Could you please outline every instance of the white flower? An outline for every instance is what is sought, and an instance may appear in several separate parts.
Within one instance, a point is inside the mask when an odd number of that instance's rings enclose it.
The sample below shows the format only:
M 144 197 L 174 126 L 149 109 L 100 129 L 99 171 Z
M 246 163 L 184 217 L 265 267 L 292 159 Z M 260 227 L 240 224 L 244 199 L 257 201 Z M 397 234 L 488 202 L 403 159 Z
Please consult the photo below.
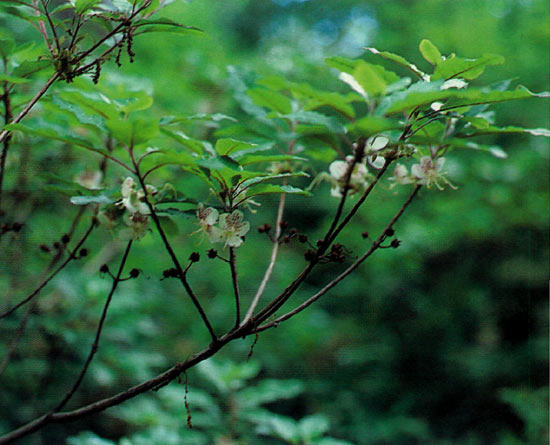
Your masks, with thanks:
M 406 166 L 405 166 L 401 164 L 397 164 L 394 169 L 393 176 L 394 177 L 389 178 L 390 180 L 395 181 L 396 184 L 400 184 L 403 185 L 413 183 L 414 181 L 409 175 Z
M 412 175 L 417 178 L 417 183 L 420 184 L 425 185 L 429 188 L 434 184 L 439 190 L 443 190 L 443 187 L 440 183 L 441 180 L 455 190 L 457 188 L 447 180 L 444 175 L 447 174 L 442 171 L 445 160 L 444 158 L 439 158 L 434 161 L 433 159 L 428 156 L 424 156 L 420 159 L 420 163 L 412 166 L 411 171 Z
M 149 216 L 150 212 L 148 205 L 144 200 L 145 194 L 142 189 L 138 190 L 135 182 L 131 177 L 127 177 L 122 183 L 121 188 L 122 200 L 122 204 L 131 214 L 138 213 Z M 157 190 L 154 186 L 146 185 L 147 197 L 150 200 L 155 193 L 156 195 Z
M 200 227 L 198 231 L 193 233 L 202 232 L 210 239 L 208 240 L 213 243 L 222 241 L 221 240 L 218 227 L 213 226 L 218 222 L 219 212 L 214 208 L 210 207 L 206 208 L 201 204 L 200 204 L 197 210 L 197 218 L 198 218 Z
M 225 242 L 225 246 L 238 247 L 242 245 L 243 241 L 242 237 L 246 235 L 250 228 L 249 222 L 243 221 L 243 213 L 238 210 L 234 210 L 231 214 L 225 213 L 220 216 L 219 225 L 219 231 L 220 241 Z
M 444 82 L 440 89 L 440 90 L 444 90 L 448 89 L 453 88 L 461 89 L 467 87 L 468 83 L 461 79 L 455 78 L 456 79 L 451 79 Z
M 440 111 L 440 110 L 444 105 L 444 103 L 442 102 L 433 102 L 430 107 L 433 111 Z
M 332 162 L 329 167 L 329 171 L 332 180 L 333 186 L 331 190 L 331 196 L 336 197 L 342 197 L 342 192 L 345 185 L 345 180 L 349 167 L 353 161 L 353 156 L 347 156 L 345 161 L 339 160 Z M 366 187 L 367 183 L 366 179 L 368 174 L 367 168 L 364 163 L 356 163 L 351 174 L 349 185 L 350 191 L 352 193 L 362 190 Z

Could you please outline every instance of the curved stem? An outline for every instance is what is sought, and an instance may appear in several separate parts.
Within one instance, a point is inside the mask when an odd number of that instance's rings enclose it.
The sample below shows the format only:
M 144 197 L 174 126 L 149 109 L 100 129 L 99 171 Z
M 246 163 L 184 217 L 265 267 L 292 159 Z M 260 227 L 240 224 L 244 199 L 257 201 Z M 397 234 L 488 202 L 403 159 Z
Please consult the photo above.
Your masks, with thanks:
M 279 240 L 281 233 L 281 224 L 285 206 L 286 194 L 282 193 L 280 199 L 277 214 L 276 221 L 275 236 L 273 242 L 273 246 L 270 258 L 270 261 L 264 275 L 259 287 L 247 312 L 241 324 L 242 325 L 246 324 L 252 317 L 261 297 L 272 274 L 277 257 L 279 248 Z
M 96 223 L 95 217 L 87 231 L 71 252 L 69 254 L 65 261 L 47 278 L 28 296 L 14 306 L 10 309 L 0 314 L 0 319 L 1 319 L 9 315 L 15 311 L 20 307 L 24 305 L 33 299 L 71 260 L 75 258 L 75 255 L 80 248 L 84 243 L 92 231 Z
M 229 263 L 231 271 L 232 280 L 234 292 L 235 300 L 236 316 L 236 320 L 235 327 L 238 327 L 240 323 L 240 294 L 238 280 L 238 276 L 236 266 L 236 257 L 234 248 L 230 246 L 229 250 L 230 256 Z
M 111 289 L 106 300 L 100 320 L 97 329 L 94 341 L 91 348 L 86 361 L 77 379 L 70 390 L 56 407 L 51 412 L 52 414 L 61 410 L 74 394 L 80 385 L 83 379 L 94 356 L 98 349 L 101 334 L 106 317 L 108 309 L 115 291 L 121 279 L 121 275 L 128 257 L 133 242 L 130 240 L 127 245 L 126 249 L 121 260 L 117 274 L 113 281 Z
M 186 278 L 186 275 L 164 231 L 154 208 L 147 196 L 147 189 L 143 177 L 140 172 L 132 150 L 130 150 L 130 154 L 135 170 L 136 175 L 144 193 L 144 201 L 149 209 L 151 217 L 167 251 L 178 273 L 179 279 L 200 315 L 205 325 L 209 332 L 213 342 L 217 342 L 218 338 L 207 316 L 198 300 L 194 294 Z
M 52 84 L 59 78 L 60 74 L 57 72 L 55 72 L 35 95 L 26 105 L 23 109 L 10 123 L 19 123 L 29 112 L 33 107 L 42 97 L 47 91 Z M 10 130 L 5 130 L 0 133 L 0 142 L 3 142 L 7 138 L 10 133 Z

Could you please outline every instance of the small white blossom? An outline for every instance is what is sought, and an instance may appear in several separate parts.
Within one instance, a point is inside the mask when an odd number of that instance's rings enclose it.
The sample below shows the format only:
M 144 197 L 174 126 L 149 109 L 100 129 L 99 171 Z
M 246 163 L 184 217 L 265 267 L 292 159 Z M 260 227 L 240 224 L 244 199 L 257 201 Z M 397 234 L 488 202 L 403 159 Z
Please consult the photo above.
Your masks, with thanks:
M 144 215 L 149 215 L 150 211 L 147 204 L 144 200 L 145 194 L 142 189 L 138 190 L 135 182 L 131 177 L 127 177 L 122 183 L 121 188 L 122 200 L 121 204 L 132 214 L 137 213 Z M 157 189 L 153 186 L 146 184 L 147 196 L 150 201 L 153 195 L 157 193 Z
M 444 103 L 440 102 L 433 102 L 430 107 L 433 111 L 440 111 L 441 109 L 444 105 Z
M 238 247 L 242 245 L 243 241 L 242 237 L 246 235 L 250 228 L 249 222 L 243 221 L 243 213 L 238 210 L 234 210 L 231 214 L 225 213 L 220 216 L 219 225 L 219 234 L 221 242 L 225 242 L 225 246 Z
M 339 160 L 332 162 L 329 167 L 329 171 L 332 180 L 333 186 L 331 190 L 331 196 L 336 197 L 342 197 L 342 192 L 345 185 L 345 179 L 349 168 L 353 161 L 353 156 L 347 156 L 345 161 Z M 366 179 L 368 174 L 367 168 L 364 163 L 356 163 L 354 167 L 350 178 L 349 187 L 351 193 L 362 190 L 366 187 L 367 183 Z
M 215 225 L 218 221 L 219 216 L 219 212 L 214 208 L 210 207 L 206 208 L 201 204 L 200 204 L 197 210 L 197 216 L 200 226 L 199 230 L 195 233 L 199 232 L 203 232 L 209 239 L 211 243 L 220 242 L 220 238 L 219 229 Z
M 393 176 L 394 177 L 389 178 L 390 180 L 395 181 L 396 184 L 402 184 L 400 185 L 410 184 L 414 182 L 414 179 L 410 177 L 408 172 L 407 167 L 401 164 L 397 164 L 394 169 Z
M 434 184 L 439 190 L 443 190 L 443 187 L 440 183 L 441 180 L 455 190 L 457 188 L 447 180 L 444 175 L 447 174 L 443 170 L 443 166 L 445 162 L 445 158 L 439 158 L 434 160 L 428 156 L 424 156 L 420 159 L 420 163 L 412 166 L 411 171 L 412 175 L 417 178 L 417 183 L 420 184 L 425 185 L 429 188 Z

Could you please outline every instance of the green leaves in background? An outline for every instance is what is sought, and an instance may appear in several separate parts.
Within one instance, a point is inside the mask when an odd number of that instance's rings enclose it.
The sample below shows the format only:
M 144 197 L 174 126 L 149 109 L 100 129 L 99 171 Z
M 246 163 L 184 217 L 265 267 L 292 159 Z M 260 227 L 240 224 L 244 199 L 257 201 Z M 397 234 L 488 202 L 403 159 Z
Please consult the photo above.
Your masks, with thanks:
M 128 120 L 116 119 L 110 119 L 106 121 L 106 126 L 112 134 L 114 138 L 126 146 L 131 147 L 148 141 L 153 138 L 158 134 L 159 130 L 158 120 L 150 118 L 137 118 Z

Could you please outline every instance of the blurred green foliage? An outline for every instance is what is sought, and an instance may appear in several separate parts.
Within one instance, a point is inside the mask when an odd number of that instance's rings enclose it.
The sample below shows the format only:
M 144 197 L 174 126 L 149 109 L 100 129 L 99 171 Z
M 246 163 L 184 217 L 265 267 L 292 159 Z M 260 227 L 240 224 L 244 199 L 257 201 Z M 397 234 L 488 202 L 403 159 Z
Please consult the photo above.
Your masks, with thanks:
M 304 313 L 259 337 L 252 361 L 246 362 L 252 339 L 228 345 L 219 361 L 188 371 L 188 403 L 196 429 L 186 429 L 185 388 L 175 384 L 73 424 L 52 425 L 31 438 L 28 443 L 108 444 L 231 443 L 297 443 L 277 432 L 276 419 L 287 422 L 286 432 L 312 418 L 326 425 L 314 443 L 399 444 L 535 444 L 548 442 L 548 389 L 549 141 L 524 135 L 487 136 L 487 142 L 504 146 L 510 157 L 501 161 L 481 152 L 475 156 L 455 151 L 449 158 L 450 177 L 460 190 L 424 193 L 396 228 L 402 247 L 378 252 L 362 269 Z M 362 55 L 364 45 L 402 54 L 421 68 L 427 66 L 417 51 L 418 41 L 428 37 L 442 52 L 474 57 L 486 53 L 502 54 L 506 60 L 502 70 L 486 68 L 487 82 L 516 77 L 533 91 L 550 91 L 549 33 L 550 5 L 545 0 L 373 1 L 344 0 L 195 2 L 174 2 L 161 15 L 205 30 L 206 36 L 155 34 L 135 38 L 135 63 L 123 58 L 123 69 L 106 69 L 98 87 L 107 91 L 146 90 L 154 96 L 154 116 L 220 112 L 247 122 L 239 103 L 237 73 L 249 83 L 259 76 L 276 74 L 295 82 L 309 81 L 314 87 L 336 87 L 340 82 L 322 62 L 325 57 Z M 92 235 L 89 256 L 70 266 L 48 286 L 34 309 L 15 357 L 2 376 L 0 431 L 11 429 L 35 417 L 56 402 L 85 360 L 110 282 L 96 271 L 124 249 L 106 230 Z M 176 282 L 158 280 L 170 264 L 163 251 L 151 249 L 160 239 L 149 235 L 139 243 L 128 267 L 143 270 L 139 279 L 123 283 L 115 295 L 98 355 L 72 405 L 78 407 L 148 378 L 201 349 L 209 340 Z M 67 205 L 69 198 L 50 186 L 51 178 L 27 173 L 44 170 L 70 179 L 98 162 L 57 143 L 35 146 L 25 143 L 9 156 L 6 182 L 16 218 L 34 223 L 0 248 L 0 289 L 13 289 L 18 296 L 31 289 L 51 257 L 43 252 L 22 257 L 33 245 L 50 244 L 66 231 L 78 209 Z M 234 308 L 226 288 L 230 271 L 209 265 L 204 255 L 190 277 L 197 294 L 206 300 L 212 319 L 221 319 Z M 328 225 L 333 208 L 327 204 L 328 186 L 314 198 L 288 196 L 287 221 L 314 239 Z M 354 247 L 364 244 L 361 231 L 378 232 L 394 209 L 393 191 L 379 190 L 350 228 L 345 244 Z M 547 102 L 527 100 L 495 107 L 500 124 L 550 127 Z M 243 294 L 252 294 L 266 264 L 270 241 L 253 232 L 254 245 L 240 259 Z M 303 267 L 302 252 L 292 245 L 285 246 L 266 293 L 274 293 Z M 177 244 L 181 255 L 210 247 L 186 236 L 196 228 L 192 222 L 181 218 Z M 33 29 L 7 16 L 0 16 L 0 33 L 24 42 L 34 35 Z M 1 321 L 0 357 L 4 356 L 24 313 Z M 314 273 L 295 296 L 303 300 L 326 281 L 328 271 Z M 215 121 L 205 125 L 185 124 L 188 137 L 206 139 L 221 125 Z M 245 405 L 256 397 L 265 417 L 251 421 L 249 408 L 240 404 L 236 415 L 231 401 L 238 397 Z M 252 227 L 274 220 L 277 198 L 266 197 L 261 204 L 273 215 L 251 218 Z M 194 195 L 200 183 L 184 178 L 174 184 Z M 220 374 L 231 368 L 236 373 L 220 384 Z M 122 177 L 126 172 L 113 164 L 111 174 Z M 222 419 L 211 427 L 212 415 Z

